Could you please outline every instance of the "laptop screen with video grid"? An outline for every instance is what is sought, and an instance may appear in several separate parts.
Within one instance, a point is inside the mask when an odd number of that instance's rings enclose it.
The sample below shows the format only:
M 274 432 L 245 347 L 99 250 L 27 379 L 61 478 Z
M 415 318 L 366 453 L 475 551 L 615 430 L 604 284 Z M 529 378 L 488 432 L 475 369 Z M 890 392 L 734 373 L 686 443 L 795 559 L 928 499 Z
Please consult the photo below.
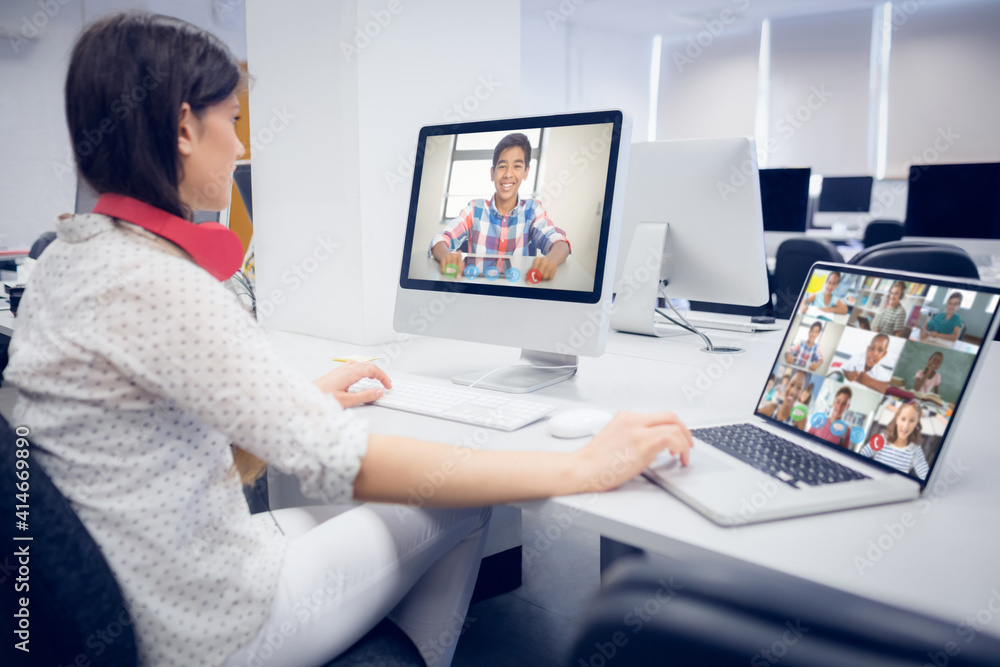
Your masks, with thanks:
M 1000 290 L 943 278 L 912 280 L 887 271 L 819 264 L 811 270 L 778 355 L 757 404 L 756 414 L 831 446 L 839 447 L 925 483 L 937 460 L 941 445 L 965 392 L 973 366 L 979 359 L 985 338 L 997 316 Z

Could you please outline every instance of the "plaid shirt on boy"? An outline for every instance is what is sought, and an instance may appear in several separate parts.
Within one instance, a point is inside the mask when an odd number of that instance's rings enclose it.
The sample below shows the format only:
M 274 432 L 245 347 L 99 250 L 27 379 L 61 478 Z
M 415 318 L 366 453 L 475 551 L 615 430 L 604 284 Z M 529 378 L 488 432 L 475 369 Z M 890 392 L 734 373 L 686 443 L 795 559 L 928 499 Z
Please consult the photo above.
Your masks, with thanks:
M 516 207 L 505 215 L 497 210 L 492 199 L 474 199 L 431 240 L 429 251 L 439 242 L 445 242 L 452 253 L 461 250 L 474 255 L 530 255 L 547 254 L 555 242 L 563 241 L 569 244 L 564 232 L 553 224 L 537 199 L 521 199 Z
M 793 357 L 793 365 L 804 368 L 809 364 L 814 363 L 822 364 L 823 360 L 823 356 L 819 351 L 817 343 L 809 347 L 806 341 L 801 341 L 788 351 Z

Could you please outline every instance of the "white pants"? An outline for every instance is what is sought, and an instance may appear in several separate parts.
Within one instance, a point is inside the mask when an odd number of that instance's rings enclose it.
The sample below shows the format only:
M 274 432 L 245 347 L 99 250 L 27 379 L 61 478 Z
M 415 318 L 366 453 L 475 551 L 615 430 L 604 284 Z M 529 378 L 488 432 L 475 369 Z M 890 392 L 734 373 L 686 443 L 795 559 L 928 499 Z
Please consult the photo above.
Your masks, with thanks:
M 273 515 L 291 542 L 270 614 L 256 637 L 228 657 L 226 667 L 302 667 L 322 665 L 343 652 L 387 616 L 411 638 L 430 667 L 450 665 L 477 577 L 490 514 L 490 508 L 453 510 L 426 509 L 412 510 L 406 507 L 371 503 L 344 511 L 344 507 L 307 507 L 276 510 Z M 272 520 L 265 513 L 259 520 Z

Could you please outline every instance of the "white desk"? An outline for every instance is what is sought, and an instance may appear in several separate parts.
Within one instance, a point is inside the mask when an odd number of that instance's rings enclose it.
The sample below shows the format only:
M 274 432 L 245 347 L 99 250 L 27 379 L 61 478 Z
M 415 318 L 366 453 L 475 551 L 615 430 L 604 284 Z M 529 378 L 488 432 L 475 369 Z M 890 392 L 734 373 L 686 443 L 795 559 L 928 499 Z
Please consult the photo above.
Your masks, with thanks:
M 1000 505 L 1000 449 L 991 420 L 1000 379 L 1000 348 L 991 349 L 980 384 L 968 402 L 943 466 L 960 464 L 950 483 L 942 482 L 918 501 L 734 528 L 721 528 L 641 478 L 614 492 L 559 498 L 524 504 L 615 540 L 676 557 L 696 558 L 706 550 L 738 558 L 958 623 L 984 609 L 1000 585 L 1000 533 L 997 529 Z M 672 409 L 691 425 L 750 414 L 781 340 L 782 332 L 751 334 L 717 333 L 715 342 L 738 341 L 747 351 L 740 355 L 722 357 L 698 352 L 700 340 L 684 333 L 667 340 L 613 333 L 605 355 L 597 359 L 583 358 L 576 378 L 535 393 L 538 399 L 565 407 L 579 403 L 642 411 Z M 331 357 L 354 353 L 383 355 L 390 376 L 420 375 L 422 381 L 445 383 L 454 374 L 485 366 L 516 362 L 516 350 L 412 337 L 384 346 L 359 347 L 286 333 L 271 333 L 271 339 L 284 359 L 312 377 L 333 368 Z M 372 407 L 361 408 L 377 432 L 455 442 L 470 441 L 477 431 L 476 427 Z M 535 449 L 567 451 L 582 445 L 582 441 L 561 441 L 548 436 L 541 422 L 512 433 L 479 430 L 481 446 L 500 450 Z M 993 620 L 984 630 L 1000 637 L 1000 615 L 989 612 Z M 858 558 L 870 561 L 859 571 Z M 524 548 L 536 548 L 529 539 Z

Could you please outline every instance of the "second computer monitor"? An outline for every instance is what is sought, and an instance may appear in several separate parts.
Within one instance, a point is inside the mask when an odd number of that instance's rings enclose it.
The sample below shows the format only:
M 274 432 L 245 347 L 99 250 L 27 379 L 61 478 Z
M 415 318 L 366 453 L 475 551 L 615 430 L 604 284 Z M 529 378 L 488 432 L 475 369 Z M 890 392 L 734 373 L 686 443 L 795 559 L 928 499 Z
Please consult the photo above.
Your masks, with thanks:
M 620 295 L 643 274 L 640 265 L 637 276 L 630 275 L 625 266 L 639 226 L 648 223 L 667 223 L 668 230 L 663 272 L 668 281 L 664 291 L 670 297 L 747 306 L 760 306 L 769 300 L 756 148 L 752 137 L 636 143 L 631 147 L 616 283 Z M 655 303 L 648 303 L 651 318 Z
M 874 180 L 872 176 L 860 176 L 834 177 L 823 177 L 819 198 L 817 210 L 821 212 L 860 213 L 868 212 L 870 208 L 872 189 Z
M 1000 239 L 1000 163 L 974 163 L 969 164 L 915 165 L 910 167 L 904 235 L 952 238 Z
M 811 173 L 811 168 L 776 168 L 772 169 L 760 169 L 759 174 L 764 232 L 805 232 L 807 227 L 809 200 L 809 185 Z

